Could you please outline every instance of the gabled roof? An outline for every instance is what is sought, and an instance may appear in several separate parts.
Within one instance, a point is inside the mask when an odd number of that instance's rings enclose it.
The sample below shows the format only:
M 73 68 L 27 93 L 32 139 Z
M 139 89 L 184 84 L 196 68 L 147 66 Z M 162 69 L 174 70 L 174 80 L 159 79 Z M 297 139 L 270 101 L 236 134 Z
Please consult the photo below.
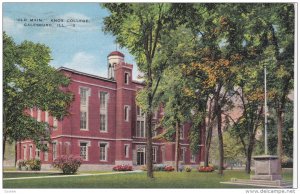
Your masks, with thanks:
M 106 81 L 112 82 L 114 83 L 117 81 L 110 79 L 94 75 L 82 72 L 72 69 L 65 67 L 60 67 L 57 69 L 58 71 L 63 70 L 68 71 L 76 74 L 85 76 L 101 80 Z

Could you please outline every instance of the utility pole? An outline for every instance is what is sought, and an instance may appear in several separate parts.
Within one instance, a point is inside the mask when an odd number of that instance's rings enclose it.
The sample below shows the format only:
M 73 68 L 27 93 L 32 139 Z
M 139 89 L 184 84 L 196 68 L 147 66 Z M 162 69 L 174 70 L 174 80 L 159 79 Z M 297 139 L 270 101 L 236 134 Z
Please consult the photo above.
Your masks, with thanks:
M 263 106 L 265 106 L 264 111 L 265 129 L 265 155 L 268 155 L 268 146 L 267 133 L 268 135 L 267 130 L 267 113 L 268 109 L 267 104 L 267 78 L 266 80 L 267 74 L 266 67 L 264 64 L 264 98 L 265 96 L 264 101 L 265 105 Z

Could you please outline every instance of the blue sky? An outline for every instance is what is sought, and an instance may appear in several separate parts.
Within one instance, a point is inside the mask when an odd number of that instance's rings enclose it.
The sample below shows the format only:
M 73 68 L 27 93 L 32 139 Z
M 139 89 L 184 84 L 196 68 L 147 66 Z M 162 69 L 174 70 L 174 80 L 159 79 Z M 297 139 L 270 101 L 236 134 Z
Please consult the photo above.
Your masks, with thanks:
M 25 40 L 29 40 L 38 43 L 43 43 L 51 48 L 53 60 L 50 65 L 57 67 L 63 66 L 87 73 L 107 77 L 107 55 L 116 49 L 115 39 L 111 34 L 106 34 L 102 31 L 103 25 L 103 18 L 109 15 L 108 11 L 100 7 L 100 3 L 3 3 L 3 30 L 14 39 L 16 43 L 20 43 Z M 62 27 L 64 28 L 55 27 L 57 23 L 50 22 L 51 19 L 64 19 L 64 22 L 59 24 L 67 25 L 66 19 L 87 19 L 89 23 L 74 23 L 76 27 Z M 53 24 L 53 27 L 40 27 L 24 26 L 25 23 L 29 23 L 31 22 L 21 21 L 18 19 L 43 19 L 43 23 L 49 23 Z M 118 50 L 125 54 L 125 61 L 134 65 L 133 77 L 137 78 L 137 68 L 133 58 L 126 49 L 117 48 Z

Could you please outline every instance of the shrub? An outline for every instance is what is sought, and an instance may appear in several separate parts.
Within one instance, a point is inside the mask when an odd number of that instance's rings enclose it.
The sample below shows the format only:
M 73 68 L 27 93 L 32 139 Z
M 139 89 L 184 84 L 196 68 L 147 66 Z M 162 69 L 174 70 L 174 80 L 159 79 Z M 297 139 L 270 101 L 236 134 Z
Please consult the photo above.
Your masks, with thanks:
M 60 168 L 58 169 L 62 170 L 63 174 L 72 174 L 76 173 L 82 162 L 82 159 L 80 157 L 76 157 L 71 155 L 69 156 L 64 156 L 58 157 L 58 158 L 54 160 L 53 165 L 56 168 Z
M 164 168 L 164 172 L 165 171 L 169 172 L 174 171 L 174 167 L 170 166 L 167 166 Z
M 20 170 L 22 169 L 22 167 L 26 167 L 27 169 L 26 164 L 26 162 L 25 161 L 21 159 L 22 160 L 18 160 L 16 164 L 19 171 Z
M 148 166 L 144 165 L 140 167 L 141 170 L 146 171 L 147 171 L 147 167 Z
M 210 166 L 206 167 L 202 166 L 201 165 L 198 169 L 199 172 L 210 172 L 214 171 L 214 167 Z
M 40 171 L 41 169 L 41 160 L 39 159 L 29 159 L 31 160 L 27 160 L 25 163 L 27 167 L 28 166 L 30 170 L 36 171 Z
M 165 164 L 158 164 L 153 166 L 153 171 L 164 171 L 166 166 Z
M 114 169 L 112 170 L 117 171 L 132 171 L 132 169 L 133 171 L 132 166 L 126 165 L 118 165 L 112 168 Z
M 192 168 L 190 166 L 186 166 L 185 169 L 186 172 L 191 172 L 192 170 Z
M 281 167 L 284 168 L 293 168 L 293 161 L 291 160 L 286 161 L 282 162 Z

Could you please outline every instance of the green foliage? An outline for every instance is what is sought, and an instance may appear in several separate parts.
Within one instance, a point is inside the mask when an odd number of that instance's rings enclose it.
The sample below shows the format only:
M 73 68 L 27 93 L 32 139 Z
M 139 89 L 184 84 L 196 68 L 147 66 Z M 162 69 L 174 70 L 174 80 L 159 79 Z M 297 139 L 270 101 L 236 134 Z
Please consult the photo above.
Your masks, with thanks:
M 41 160 L 39 159 L 31 159 L 29 160 L 28 160 L 25 162 L 26 166 L 29 166 L 29 169 L 35 171 L 40 171 L 41 169 Z
M 3 105 L 4 123 L 3 129 L 4 141 L 18 141 L 26 139 L 31 139 L 34 141 L 38 148 L 45 149 L 42 145 L 42 141 L 50 141 L 50 133 L 48 124 L 43 122 L 39 122 L 29 116 L 25 111 L 35 107 L 40 109 L 43 111 L 49 111 L 49 113 L 59 119 L 68 114 L 68 107 L 73 98 L 72 94 L 65 89 L 71 81 L 48 64 L 51 60 L 50 49 L 46 46 L 38 43 L 34 43 L 29 41 L 25 41 L 18 45 L 15 44 L 11 37 L 3 33 L 3 75 L 3 97 L 4 101 Z

